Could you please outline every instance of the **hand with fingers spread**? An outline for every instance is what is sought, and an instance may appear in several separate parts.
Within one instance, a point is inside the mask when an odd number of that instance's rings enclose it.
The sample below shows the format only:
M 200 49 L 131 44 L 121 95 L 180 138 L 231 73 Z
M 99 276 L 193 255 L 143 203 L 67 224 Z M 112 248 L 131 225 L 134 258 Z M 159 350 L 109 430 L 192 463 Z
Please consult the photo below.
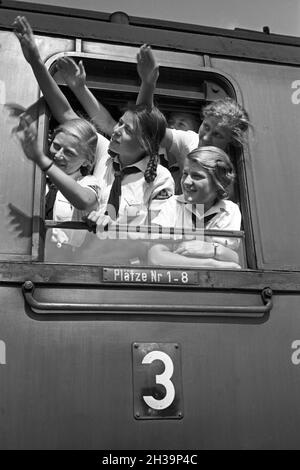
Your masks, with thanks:
M 13 24 L 14 32 L 17 37 L 18 38 L 25 58 L 30 64 L 35 61 L 40 60 L 40 55 L 37 47 L 32 29 L 26 17 L 22 16 L 17 16 Z
M 26 114 L 26 110 L 27 109 L 22 106 L 15 103 L 7 103 L 4 105 L 4 109 L 8 112 L 9 117 L 17 119 L 17 124 L 12 130 L 12 134 L 16 134 L 17 132 L 22 131 L 22 127 L 21 120 L 23 117 L 27 117 Z
M 44 157 L 47 158 L 44 154 L 39 144 L 38 145 L 37 132 L 34 123 L 31 123 L 25 116 L 21 116 L 18 130 L 16 134 L 22 146 L 24 152 L 26 156 L 29 160 L 33 161 L 39 165 L 41 165 Z
M 21 118 L 22 115 L 26 112 L 26 108 L 16 103 L 5 103 L 4 108 L 7 112 L 8 110 L 9 117 L 14 118 Z
M 156 61 L 155 57 L 152 50 L 150 46 L 145 43 L 140 49 L 137 55 L 137 67 L 138 73 L 142 81 L 142 83 L 151 85 L 155 86 L 159 76 L 159 66 Z
M 77 64 L 71 57 L 66 56 L 61 58 L 57 62 L 57 68 L 60 73 L 68 86 L 73 90 L 83 88 L 86 84 L 86 74 L 82 60 Z
M 82 60 L 77 64 L 71 57 L 66 56 L 59 59 L 57 63 L 57 68 L 60 73 L 67 84 L 73 92 L 95 125 L 99 127 L 104 134 L 111 135 L 116 122 L 107 109 L 102 105 L 88 88 L 86 84 L 86 74 Z

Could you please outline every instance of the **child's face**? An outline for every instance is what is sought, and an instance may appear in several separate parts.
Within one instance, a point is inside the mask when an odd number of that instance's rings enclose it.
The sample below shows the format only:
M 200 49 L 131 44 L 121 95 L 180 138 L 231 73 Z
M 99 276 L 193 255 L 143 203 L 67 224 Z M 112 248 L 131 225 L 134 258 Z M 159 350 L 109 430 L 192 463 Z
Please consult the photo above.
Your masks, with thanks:
M 219 119 L 212 117 L 206 117 L 203 121 L 200 127 L 199 132 L 199 147 L 206 146 L 214 146 L 219 148 L 225 150 L 227 146 L 231 141 L 232 137 L 231 132 L 228 128 L 219 125 Z
M 190 130 L 197 131 L 197 124 L 193 116 L 187 113 L 171 113 L 168 122 L 168 127 L 172 129 L 181 130 L 185 131 Z
M 49 150 L 50 156 L 58 167 L 67 174 L 71 175 L 77 172 L 86 160 L 86 158 L 79 153 L 78 144 L 78 139 L 72 135 L 66 134 L 62 131 L 55 136 L 52 142 Z
M 130 164 L 136 162 L 139 156 L 143 153 L 143 149 L 139 142 L 138 138 L 136 136 L 136 131 L 133 116 L 131 112 L 126 112 L 120 119 L 118 123 L 114 127 L 109 145 L 109 149 L 118 154 L 122 163 Z
M 217 197 L 216 190 L 214 184 L 210 175 L 198 162 L 186 158 L 185 160 L 181 182 L 182 189 L 185 201 L 189 203 L 198 204 L 204 204 L 209 207 L 213 204 Z

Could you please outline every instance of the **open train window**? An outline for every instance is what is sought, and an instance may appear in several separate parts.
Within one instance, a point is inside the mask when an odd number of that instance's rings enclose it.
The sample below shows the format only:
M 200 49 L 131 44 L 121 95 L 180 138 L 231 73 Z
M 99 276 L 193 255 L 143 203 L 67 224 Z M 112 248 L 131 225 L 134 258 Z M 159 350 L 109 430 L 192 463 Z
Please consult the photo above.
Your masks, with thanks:
M 242 149 L 232 148 L 230 154 L 237 176 L 235 186 L 231 190 L 230 199 L 239 205 L 242 213 L 242 226 L 240 231 L 206 230 L 195 230 L 192 226 L 182 230 L 171 227 L 154 227 L 148 223 L 142 226 L 133 223 L 114 226 L 99 237 L 87 229 L 83 222 L 76 222 L 64 219 L 45 222 L 46 231 L 44 251 L 44 260 L 48 262 L 91 264 L 107 266 L 145 266 L 156 263 L 155 257 L 151 258 L 152 248 L 161 243 L 174 253 L 183 241 L 197 239 L 211 244 L 214 250 L 212 257 L 216 255 L 219 246 L 234 250 L 238 257 L 238 265 L 243 268 L 253 267 L 253 250 L 246 250 L 247 240 L 251 246 L 251 233 L 245 233 L 250 227 L 247 199 L 247 191 Z M 184 112 L 190 113 L 197 128 L 201 122 L 201 109 L 208 103 L 217 98 L 228 96 L 234 97 L 234 89 L 230 82 L 218 74 L 204 70 L 190 70 L 161 66 L 158 87 L 156 91 L 156 104 L 169 120 L 174 113 Z M 110 112 L 114 119 L 118 120 L 129 102 L 135 102 L 140 87 L 135 63 L 131 63 L 113 60 L 101 60 L 94 58 L 84 57 L 84 63 L 87 74 L 87 84 L 97 98 Z M 80 115 L 85 116 L 85 112 L 73 94 L 63 83 L 59 74 L 55 73 L 54 77 L 67 97 L 72 106 Z M 57 124 L 53 118 L 49 115 L 49 136 Z M 224 262 L 221 269 L 233 269 L 231 263 Z M 186 267 L 189 268 L 189 257 L 186 257 Z M 76 56 L 75 61 L 83 57 Z M 209 267 L 204 262 L 202 267 Z M 76 239 L 75 243 L 69 242 Z

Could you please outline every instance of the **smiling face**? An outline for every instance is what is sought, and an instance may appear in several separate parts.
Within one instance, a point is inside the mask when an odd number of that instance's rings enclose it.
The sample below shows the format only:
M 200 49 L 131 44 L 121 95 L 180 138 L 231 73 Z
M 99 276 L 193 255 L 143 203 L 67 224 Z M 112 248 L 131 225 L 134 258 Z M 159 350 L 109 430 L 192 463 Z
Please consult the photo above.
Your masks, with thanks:
M 79 143 L 78 139 L 74 136 L 61 131 L 54 138 L 52 142 L 49 150 L 50 156 L 58 167 L 68 175 L 73 176 L 78 172 L 82 165 L 86 162 L 86 158 L 79 151 Z
M 206 146 L 212 146 L 217 147 L 223 150 L 225 150 L 227 146 L 231 141 L 232 137 L 230 129 L 220 125 L 220 121 L 216 118 L 212 117 L 206 117 L 203 121 L 200 127 L 199 132 L 199 147 Z
M 215 186 L 211 177 L 207 170 L 202 167 L 200 163 L 191 159 L 187 158 L 185 160 L 183 172 L 181 180 L 181 184 L 184 197 L 185 201 L 192 204 L 204 204 L 206 210 L 208 210 L 214 203 L 217 198 L 217 194 Z
M 137 137 L 137 133 L 133 115 L 131 112 L 126 112 L 120 119 L 118 123 L 114 127 L 109 146 L 109 149 L 118 154 L 121 162 L 123 166 L 127 165 L 132 164 L 138 161 L 145 151 L 141 145 Z

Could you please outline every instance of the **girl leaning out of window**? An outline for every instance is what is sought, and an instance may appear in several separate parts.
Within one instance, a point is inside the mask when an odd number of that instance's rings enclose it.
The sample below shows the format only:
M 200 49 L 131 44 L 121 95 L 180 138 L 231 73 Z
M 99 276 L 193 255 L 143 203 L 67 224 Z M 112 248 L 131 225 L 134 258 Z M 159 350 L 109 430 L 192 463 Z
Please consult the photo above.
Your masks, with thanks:
M 19 126 L 17 130 L 17 136 L 28 159 L 36 163 L 46 175 L 46 187 L 45 218 L 58 222 L 73 221 L 82 221 L 82 217 L 99 206 L 100 188 L 96 178 L 90 175 L 94 165 L 95 151 L 97 144 L 97 135 L 93 125 L 82 119 L 68 121 L 56 128 L 51 140 L 48 155 L 45 154 L 39 145 L 34 124 L 28 122 L 26 118 L 21 117 Z M 73 252 L 81 246 L 87 231 L 54 228 L 50 232 L 50 239 L 52 243 L 52 255 L 62 256 L 61 248 L 64 248 L 64 257 L 68 250 Z

